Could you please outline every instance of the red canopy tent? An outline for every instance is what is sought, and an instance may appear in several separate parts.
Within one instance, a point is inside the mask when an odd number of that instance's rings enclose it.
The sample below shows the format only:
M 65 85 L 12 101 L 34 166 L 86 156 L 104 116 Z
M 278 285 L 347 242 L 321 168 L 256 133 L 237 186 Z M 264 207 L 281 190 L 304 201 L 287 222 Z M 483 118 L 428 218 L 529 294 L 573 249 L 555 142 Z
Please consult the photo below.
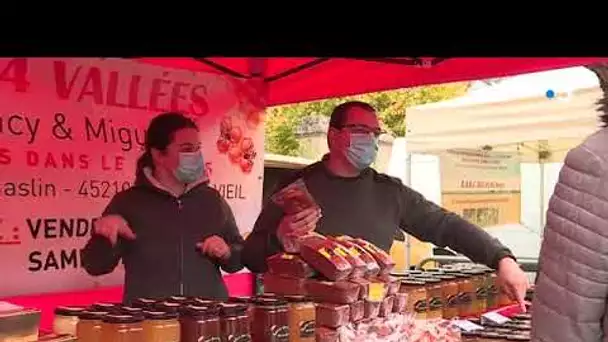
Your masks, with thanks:
M 288 58 L 281 57 L 262 58 L 142 58 L 137 61 L 158 65 L 169 68 L 224 73 L 236 78 L 257 80 L 266 85 L 267 106 L 293 103 L 424 85 L 500 77 L 590 64 L 601 61 L 608 61 L 608 58 L 424 58 Z M 8 298 L 3 299 L 22 305 L 44 309 L 42 327 L 49 328 L 52 316 L 52 309 L 59 304 L 86 304 L 92 301 L 117 300 L 121 297 L 122 288 L 111 288 L 76 293 L 54 294 Z M 235 281 L 230 288 L 232 295 L 246 294 L 252 286 L 250 278 L 246 278 L 244 274 L 237 274 Z
M 199 71 L 222 72 L 237 78 L 248 79 L 258 78 L 264 80 L 267 87 L 268 95 L 267 104 L 271 106 L 315 100 L 423 85 L 501 77 L 568 67 L 587 65 L 607 58 L 570 58 L 566 57 L 554 58 L 396 58 L 288 58 L 282 57 L 260 58 L 231 58 L 220 57 L 216 58 L 144 58 L 139 61 L 166 67 Z

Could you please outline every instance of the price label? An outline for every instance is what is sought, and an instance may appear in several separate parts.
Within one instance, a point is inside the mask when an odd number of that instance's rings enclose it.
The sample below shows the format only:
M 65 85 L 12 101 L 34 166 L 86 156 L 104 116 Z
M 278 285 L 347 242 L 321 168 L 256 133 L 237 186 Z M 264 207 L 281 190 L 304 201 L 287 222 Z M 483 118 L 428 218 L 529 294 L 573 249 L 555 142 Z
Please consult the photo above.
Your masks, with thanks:
M 487 313 L 486 313 L 481 316 L 482 322 L 487 321 L 491 322 L 492 323 L 500 325 L 505 323 L 506 322 L 510 319 L 496 312 L 489 312 Z
M 378 302 L 382 301 L 384 299 L 386 291 L 386 288 L 384 283 L 379 283 L 371 282 L 369 286 L 369 290 L 368 299 L 369 301 Z
M 5 312 L 11 312 L 20 311 L 24 309 L 23 307 L 7 302 L 3 301 L 0 301 L 0 313 Z
M 456 320 L 452 323 L 462 330 L 465 331 L 469 332 L 477 330 L 483 329 L 483 327 L 467 320 Z

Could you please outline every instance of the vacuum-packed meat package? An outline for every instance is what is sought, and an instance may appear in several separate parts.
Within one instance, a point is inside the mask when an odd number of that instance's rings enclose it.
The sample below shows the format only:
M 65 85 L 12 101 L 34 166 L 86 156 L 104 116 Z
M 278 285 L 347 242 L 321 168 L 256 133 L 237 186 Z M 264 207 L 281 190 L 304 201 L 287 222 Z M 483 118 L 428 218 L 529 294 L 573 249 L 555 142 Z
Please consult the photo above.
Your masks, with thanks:
M 351 237 L 345 236 L 340 236 L 335 238 L 335 241 L 339 242 L 340 244 L 353 253 L 358 253 L 359 257 L 366 265 L 366 272 L 365 276 L 370 277 L 377 275 L 380 271 L 380 267 L 377 262 L 375 258 L 367 251 L 359 245 L 353 242 Z
M 359 321 L 363 319 L 364 318 L 365 308 L 365 304 L 363 300 L 360 300 L 350 304 L 350 321 L 354 323 Z
M 396 294 L 399 290 L 401 283 L 399 278 L 393 277 L 387 274 L 385 274 L 369 279 L 372 281 L 378 282 L 382 282 L 386 284 L 387 291 L 387 295 L 392 295 Z
M 350 309 L 349 305 L 345 304 L 318 303 L 316 307 L 316 319 L 317 327 L 323 326 L 333 328 L 338 328 L 348 324 L 350 320 Z
M 268 271 L 273 274 L 296 278 L 309 278 L 316 275 L 316 271 L 305 262 L 297 255 L 285 253 L 278 253 L 267 258 Z
M 380 309 L 382 302 L 366 301 L 368 300 L 364 301 L 364 318 L 375 318 L 379 316 L 380 310 Z
M 349 304 L 359 300 L 359 294 L 361 289 L 360 285 L 346 281 L 330 282 L 321 280 L 309 279 L 305 281 L 305 289 L 308 296 L 319 302 L 323 302 L 339 304 Z
M 393 312 L 396 313 L 405 313 L 407 305 L 408 298 L 408 294 L 399 292 L 394 295 L 395 300 L 394 298 Z
M 336 330 L 324 327 L 316 327 L 316 342 L 339 342 L 339 334 Z
M 387 296 L 381 303 L 379 316 L 382 317 L 388 317 L 391 312 L 393 311 L 394 301 L 395 296 Z
M 346 245 L 344 245 L 337 239 L 333 237 L 328 238 L 337 245 L 336 252 L 346 258 L 346 259 L 351 265 L 353 269 L 349 277 L 352 278 L 359 278 L 363 277 L 367 275 L 367 264 L 361 259 L 361 255 L 358 250 L 346 247 Z
M 305 287 L 306 279 L 300 278 L 293 278 L 267 273 L 266 272 L 263 276 L 264 291 L 270 293 L 281 295 L 306 295 L 307 292 Z
M 308 190 L 303 179 L 300 178 L 285 187 L 271 196 L 271 200 L 282 209 L 287 214 L 294 214 L 309 208 L 318 208 L 318 206 L 314 199 Z
M 336 243 L 323 237 L 315 235 L 311 235 L 300 240 L 300 255 L 303 260 L 322 275 L 328 279 L 333 281 L 344 280 L 350 275 L 353 269 L 351 265 L 345 257 L 336 252 Z
M 368 251 L 375 259 L 380 267 L 380 274 L 389 274 L 393 269 L 396 263 L 391 259 L 390 255 L 381 249 L 374 245 L 369 242 L 359 238 L 355 238 L 357 239 L 351 240 L 356 243 Z
M 357 278 L 355 279 L 349 279 L 348 281 L 355 284 L 359 285 L 360 289 L 359 296 L 358 300 L 359 299 L 363 300 L 368 298 L 369 292 L 370 281 L 364 278 Z

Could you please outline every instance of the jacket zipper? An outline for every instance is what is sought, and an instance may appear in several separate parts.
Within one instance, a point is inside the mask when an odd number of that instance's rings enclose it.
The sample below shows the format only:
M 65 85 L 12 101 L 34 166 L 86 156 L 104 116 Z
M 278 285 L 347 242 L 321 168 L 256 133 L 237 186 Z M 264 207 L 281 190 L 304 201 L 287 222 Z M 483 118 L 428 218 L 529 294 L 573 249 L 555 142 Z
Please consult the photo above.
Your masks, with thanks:
M 183 233 L 182 229 L 179 229 L 179 266 L 180 288 L 180 296 L 184 296 L 184 285 L 183 276 L 184 272 L 183 261 L 184 257 L 183 254 Z M 177 198 L 178 212 L 181 212 L 181 210 L 183 206 L 182 202 L 180 198 Z

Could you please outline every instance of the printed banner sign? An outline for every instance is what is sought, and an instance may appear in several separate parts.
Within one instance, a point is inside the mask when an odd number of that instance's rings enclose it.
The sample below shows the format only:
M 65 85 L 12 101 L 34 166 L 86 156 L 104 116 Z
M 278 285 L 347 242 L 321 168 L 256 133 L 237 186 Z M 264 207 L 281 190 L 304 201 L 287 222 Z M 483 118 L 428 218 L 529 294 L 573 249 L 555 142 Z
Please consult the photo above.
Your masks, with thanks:
M 153 116 L 166 111 L 180 111 L 188 114 L 198 122 L 210 182 L 227 200 L 233 209 L 239 226 L 244 234 L 252 228 L 261 206 L 263 166 L 264 134 L 261 117 L 263 107 L 252 84 L 214 73 L 201 73 L 163 68 L 123 59 L 0 58 L 0 238 L 0 266 L 3 276 L 0 285 L 0 297 L 26 294 L 65 291 L 121 284 L 124 271 L 120 268 L 104 277 L 90 277 L 81 267 L 80 252 L 90 235 L 93 219 L 99 216 L 114 194 L 131 186 L 134 180 L 136 160 L 142 152 L 146 127 Z
M 520 222 L 521 203 L 520 186 L 521 182 L 520 165 L 519 157 L 515 154 L 474 150 L 449 150 L 442 154 L 440 160 L 441 172 L 442 203 L 445 208 L 459 214 L 468 220 L 482 227 L 494 226 Z
M 520 164 L 519 157 L 515 154 L 474 150 L 450 150 L 443 153 L 440 160 L 441 170 L 441 184 L 443 193 L 485 193 L 495 191 L 501 192 L 516 191 L 520 191 L 521 176 L 520 175 Z

